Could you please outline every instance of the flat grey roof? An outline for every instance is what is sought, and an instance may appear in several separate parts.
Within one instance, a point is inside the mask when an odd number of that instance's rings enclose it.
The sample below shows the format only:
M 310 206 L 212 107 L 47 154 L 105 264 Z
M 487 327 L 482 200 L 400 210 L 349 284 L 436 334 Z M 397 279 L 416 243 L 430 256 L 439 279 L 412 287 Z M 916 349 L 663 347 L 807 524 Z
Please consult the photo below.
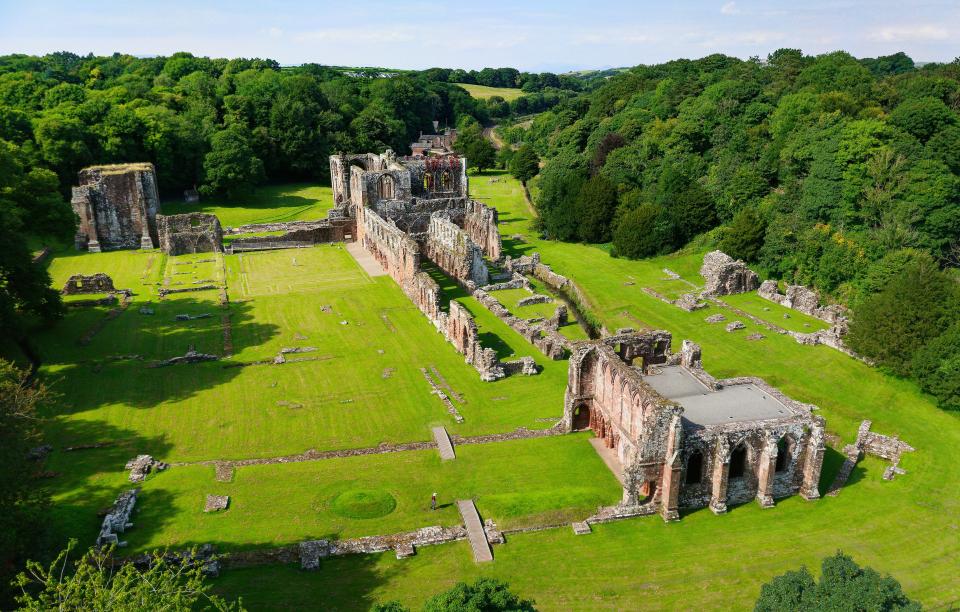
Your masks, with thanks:
M 777 399 L 753 384 L 737 385 L 725 387 L 718 391 L 710 390 L 698 380 L 687 370 L 680 366 L 657 366 L 657 373 L 643 376 L 644 381 L 661 395 L 681 405 L 684 409 L 683 417 L 691 423 L 705 426 L 744 421 L 784 418 L 793 415 L 792 411 Z

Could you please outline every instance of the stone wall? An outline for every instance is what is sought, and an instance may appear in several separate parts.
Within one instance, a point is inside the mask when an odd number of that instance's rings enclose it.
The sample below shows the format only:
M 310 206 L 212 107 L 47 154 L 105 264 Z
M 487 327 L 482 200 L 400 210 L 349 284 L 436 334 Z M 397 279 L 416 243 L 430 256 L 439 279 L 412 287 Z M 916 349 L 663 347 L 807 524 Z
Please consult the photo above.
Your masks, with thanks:
M 444 212 L 437 212 L 431 217 L 424 245 L 424 255 L 451 277 L 463 283 L 470 281 L 478 285 L 486 285 L 489 280 L 489 272 L 483 257 L 483 252 L 469 237 L 466 232 L 452 222 Z
M 173 215 L 157 215 L 159 242 L 161 250 L 166 254 L 173 255 L 208 252 L 223 252 L 223 234 L 219 220 L 214 214 L 192 213 Z
M 231 233 L 274 231 L 284 230 L 284 234 L 277 236 L 255 236 L 234 239 L 227 248 L 232 251 L 240 251 L 276 248 L 298 247 L 346 241 L 353 238 L 356 233 L 356 218 L 333 216 L 324 220 L 305 222 L 293 222 L 281 224 L 264 224 L 245 226 L 231 230 Z
M 96 543 L 97 547 L 109 544 L 120 545 L 119 535 L 132 526 L 130 520 L 140 489 L 136 488 L 124 492 L 120 494 L 104 518 Z
M 496 261 L 501 258 L 501 238 L 498 227 L 498 211 L 494 208 L 474 200 L 466 200 L 466 210 L 463 222 L 463 229 L 474 243 L 478 245 L 489 259 Z
M 99 294 L 100 293 L 112 293 L 116 291 L 111 277 L 104 273 L 97 273 L 92 275 L 75 274 L 68 279 L 61 290 L 61 295 Z
M 756 498 L 762 507 L 771 507 L 775 498 L 799 493 L 808 500 L 819 497 L 818 485 L 824 450 L 824 421 L 810 412 L 814 407 L 796 402 L 758 378 L 747 377 L 717 380 L 702 369 L 700 346 L 685 340 L 679 354 L 670 353 L 671 335 L 666 331 L 639 333 L 622 333 L 598 341 L 577 343 L 570 360 L 562 426 L 567 430 L 589 428 L 615 453 L 624 469 L 624 505 L 655 503 L 665 520 L 675 520 L 681 507 L 697 508 L 708 506 L 716 513 L 726 512 L 727 506 Z M 735 385 L 753 385 L 788 409 L 779 417 L 725 422 L 715 425 L 701 425 L 685 419 L 683 406 L 657 393 L 643 378 L 660 364 L 683 368 L 704 385 L 705 395 Z M 731 456 L 744 457 L 743 474 L 731 474 Z
M 553 360 L 563 359 L 572 344 L 568 339 L 556 331 L 559 320 L 557 314 L 552 328 L 546 320 L 536 324 L 532 324 L 515 316 L 492 295 L 483 289 L 478 289 L 473 292 L 473 297 L 493 314 L 541 351 L 546 356 Z
M 158 238 L 156 220 L 160 208 L 155 171 L 153 165 L 148 163 L 129 164 L 87 167 L 78 173 L 78 186 L 73 188 L 71 204 L 79 219 L 79 225 L 75 240 L 75 247 L 95 252 L 103 250 L 129 248 L 153 248 Z
M 759 285 L 759 278 L 756 273 L 748 269 L 742 260 L 735 260 L 721 251 L 713 251 L 706 254 L 700 272 L 706 282 L 702 295 L 708 297 L 742 293 L 756 289 Z
M 814 289 L 799 285 L 789 285 L 784 294 L 779 293 L 777 282 L 773 280 L 767 280 L 762 283 L 757 291 L 759 296 L 784 306 L 833 324 L 845 323 L 847 318 L 845 309 L 839 305 L 833 305 L 821 306 L 819 293 Z
M 855 446 L 862 452 L 886 459 L 895 465 L 899 463 L 902 453 L 907 452 L 913 452 L 915 449 L 895 436 L 887 436 L 870 431 L 872 424 L 871 420 L 864 420 L 858 429 L 858 434 Z

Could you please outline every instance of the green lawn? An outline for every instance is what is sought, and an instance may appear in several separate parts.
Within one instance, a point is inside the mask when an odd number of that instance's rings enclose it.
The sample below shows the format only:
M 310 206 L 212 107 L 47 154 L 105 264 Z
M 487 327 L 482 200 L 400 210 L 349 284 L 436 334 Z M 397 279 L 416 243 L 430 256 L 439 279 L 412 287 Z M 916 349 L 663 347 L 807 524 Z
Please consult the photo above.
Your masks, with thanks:
M 484 383 L 387 276 L 369 278 L 341 246 L 222 256 L 165 257 L 158 252 L 60 253 L 49 264 L 56 287 L 74 273 L 106 272 L 135 293 L 133 304 L 82 347 L 76 341 L 101 323 L 108 308 L 71 308 L 63 322 L 33 335 L 44 362 L 41 375 L 62 397 L 46 415 L 46 439 L 57 448 L 44 467 L 61 475 L 46 481 L 55 496 L 55 523 L 62 534 L 90 540 L 99 528 L 96 513 L 129 485 L 122 464 L 141 452 L 169 461 L 249 458 L 428 439 L 430 425 L 443 424 L 454 434 L 470 435 L 549 425 L 562 411 L 567 362 L 551 362 L 439 274 L 448 299 L 460 299 L 477 317 L 482 333 L 504 356 L 530 354 L 545 370 L 539 375 Z M 223 593 L 242 596 L 249 609 L 304 609 L 322 601 L 327 609 L 364 609 L 377 600 L 398 598 L 413 606 L 458 580 L 488 574 L 506 579 L 543 609 L 748 608 L 767 579 L 842 549 L 863 564 L 896 576 L 909 594 L 932 608 L 960 601 L 957 554 L 960 549 L 960 417 L 938 410 L 912 383 L 885 375 L 830 348 L 804 346 L 745 321 L 748 329 L 733 333 L 702 321 L 718 307 L 688 313 L 645 294 L 641 287 L 683 292 L 686 282 L 666 279 L 665 267 L 697 286 L 702 253 L 692 252 L 640 261 L 612 259 L 602 247 L 541 241 L 530 228 L 533 217 L 518 183 L 502 173 L 472 177 L 473 195 L 500 209 L 505 253 L 515 256 L 537 250 L 556 271 L 574 278 L 588 295 L 588 306 L 607 327 L 659 327 L 702 344 L 705 366 L 716 376 L 759 375 L 797 400 L 818 404 L 831 432 L 850 442 L 862 418 L 872 418 L 876 432 L 899 435 L 918 449 L 900 462 L 909 472 L 890 483 L 879 479 L 885 463 L 870 458 L 861 464 L 840 496 L 809 503 L 793 497 L 766 511 L 748 503 L 719 518 L 699 510 L 668 526 L 655 516 L 596 527 L 592 536 L 574 536 L 569 528 L 510 535 L 491 565 L 476 566 L 466 543 L 425 548 L 399 562 L 392 553 L 327 560 L 317 573 L 282 566 L 228 571 L 216 584 Z M 476 497 L 480 512 L 507 526 L 577 516 L 616 499 L 616 488 L 581 436 L 458 448 L 455 462 L 441 465 L 432 451 L 239 469 L 232 483 L 217 483 L 209 467 L 178 467 L 149 479 L 128 537 L 132 546 L 213 541 L 231 549 L 333 534 L 379 533 L 456 520 L 445 507 L 435 521 L 421 520 L 422 506 L 435 487 L 443 502 L 456 496 Z M 154 369 L 148 363 L 182 353 L 192 344 L 198 350 L 223 353 L 223 313 L 230 315 L 234 357 L 229 361 Z M 453 399 L 466 421 L 456 425 L 419 372 L 433 365 L 463 400 Z M 735 296 L 727 301 L 785 327 L 811 321 L 751 296 Z M 230 308 L 219 307 L 217 291 L 180 294 L 158 301 L 158 288 L 208 279 L 221 283 L 225 272 Z M 271 359 L 282 347 L 313 346 L 315 361 L 225 368 L 232 363 Z M 229 207 L 229 213 L 266 217 L 291 213 L 278 187 L 277 207 Z M 233 506 L 220 516 L 200 513 L 206 493 L 230 493 Z M 843 458 L 834 448 L 827 453 L 821 490 L 831 481 Z M 66 453 L 62 446 L 106 442 L 106 447 Z M 211 318 L 175 322 L 175 314 L 213 313 Z M 755 330 L 767 335 L 762 341 L 745 340 Z
M 460 87 L 466 89 L 471 96 L 475 98 L 486 99 L 495 96 L 500 96 L 507 102 L 526 95 L 520 88 L 511 88 L 491 87 L 473 84 L 455 83 Z
M 228 199 L 220 197 L 203 198 L 197 203 L 185 203 L 181 201 L 171 201 L 163 202 L 161 207 L 163 214 L 177 214 L 193 212 L 203 212 L 217 215 L 223 227 L 235 227 L 248 224 L 322 219 L 333 205 L 331 187 L 306 183 L 301 184 L 271 185 L 258 188 L 251 196 L 235 199 Z
M 215 482 L 212 466 L 177 467 L 149 478 L 144 485 L 137 527 L 128 537 L 132 550 L 215 541 L 222 550 L 284 545 L 312 538 L 345 538 L 402 532 L 432 525 L 450 526 L 461 522 L 454 500 L 474 498 L 483 517 L 495 519 L 501 528 L 581 519 L 595 512 L 597 506 L 616 503 L 620 497 L 620 486 L 582 434 L 570 436 L 511 441 L 493 444 L 457 446 L 455 461 L 441 462 L 435 450 L 237 468 L 232 483 Z M 206 494 L 230 495 L 230 508 L 224 512 L 206 515 L 202 510 Z M 439 508 L 435 513 L 428 508 L 432 492 L 438 492 Z

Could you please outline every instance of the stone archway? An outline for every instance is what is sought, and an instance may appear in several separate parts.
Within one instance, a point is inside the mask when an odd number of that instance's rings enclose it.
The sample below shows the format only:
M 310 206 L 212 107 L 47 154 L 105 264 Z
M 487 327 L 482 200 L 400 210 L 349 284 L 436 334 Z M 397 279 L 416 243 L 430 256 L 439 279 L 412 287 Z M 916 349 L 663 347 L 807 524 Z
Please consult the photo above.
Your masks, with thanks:
M 572 429 L 577 431 L 589 429 L 591 426 L 591 407 L 586 403 L 581 403 L 574 408 Z

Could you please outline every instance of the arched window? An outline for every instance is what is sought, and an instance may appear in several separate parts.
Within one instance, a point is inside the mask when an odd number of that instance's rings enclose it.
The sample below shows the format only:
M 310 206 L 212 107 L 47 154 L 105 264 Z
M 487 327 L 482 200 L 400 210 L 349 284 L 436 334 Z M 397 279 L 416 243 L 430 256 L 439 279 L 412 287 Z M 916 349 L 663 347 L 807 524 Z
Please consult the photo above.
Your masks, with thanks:
M 393 199 L 395 196 L 395 187 L 393 178 L 389 175 L 382 175 L 378 182 L 378 192 L 381 199 Z
M 451 190 L 452 186 L 452 177 L 450 171 L 444 170 L 440 176 L 440 183 L 442 191 L 447 191 Z
M 775 472 L 781 472 L 787 469 L 791 461 L 794 449 L 793 439 L 788 436 L 784 436 L 777 442 L 778 452 L 775 467 Z
M 703 463 L 703 454 L 699 451 L 694 451 L 689 457 L 687 461 L 685 484 L 691 485 L 700 483 L 702 479 Z
M 741 443 L 731 454 L 729 468 L 729 479 L 741 478 L 744 476 L 746 468 L 747 450 L 745 446 Z

